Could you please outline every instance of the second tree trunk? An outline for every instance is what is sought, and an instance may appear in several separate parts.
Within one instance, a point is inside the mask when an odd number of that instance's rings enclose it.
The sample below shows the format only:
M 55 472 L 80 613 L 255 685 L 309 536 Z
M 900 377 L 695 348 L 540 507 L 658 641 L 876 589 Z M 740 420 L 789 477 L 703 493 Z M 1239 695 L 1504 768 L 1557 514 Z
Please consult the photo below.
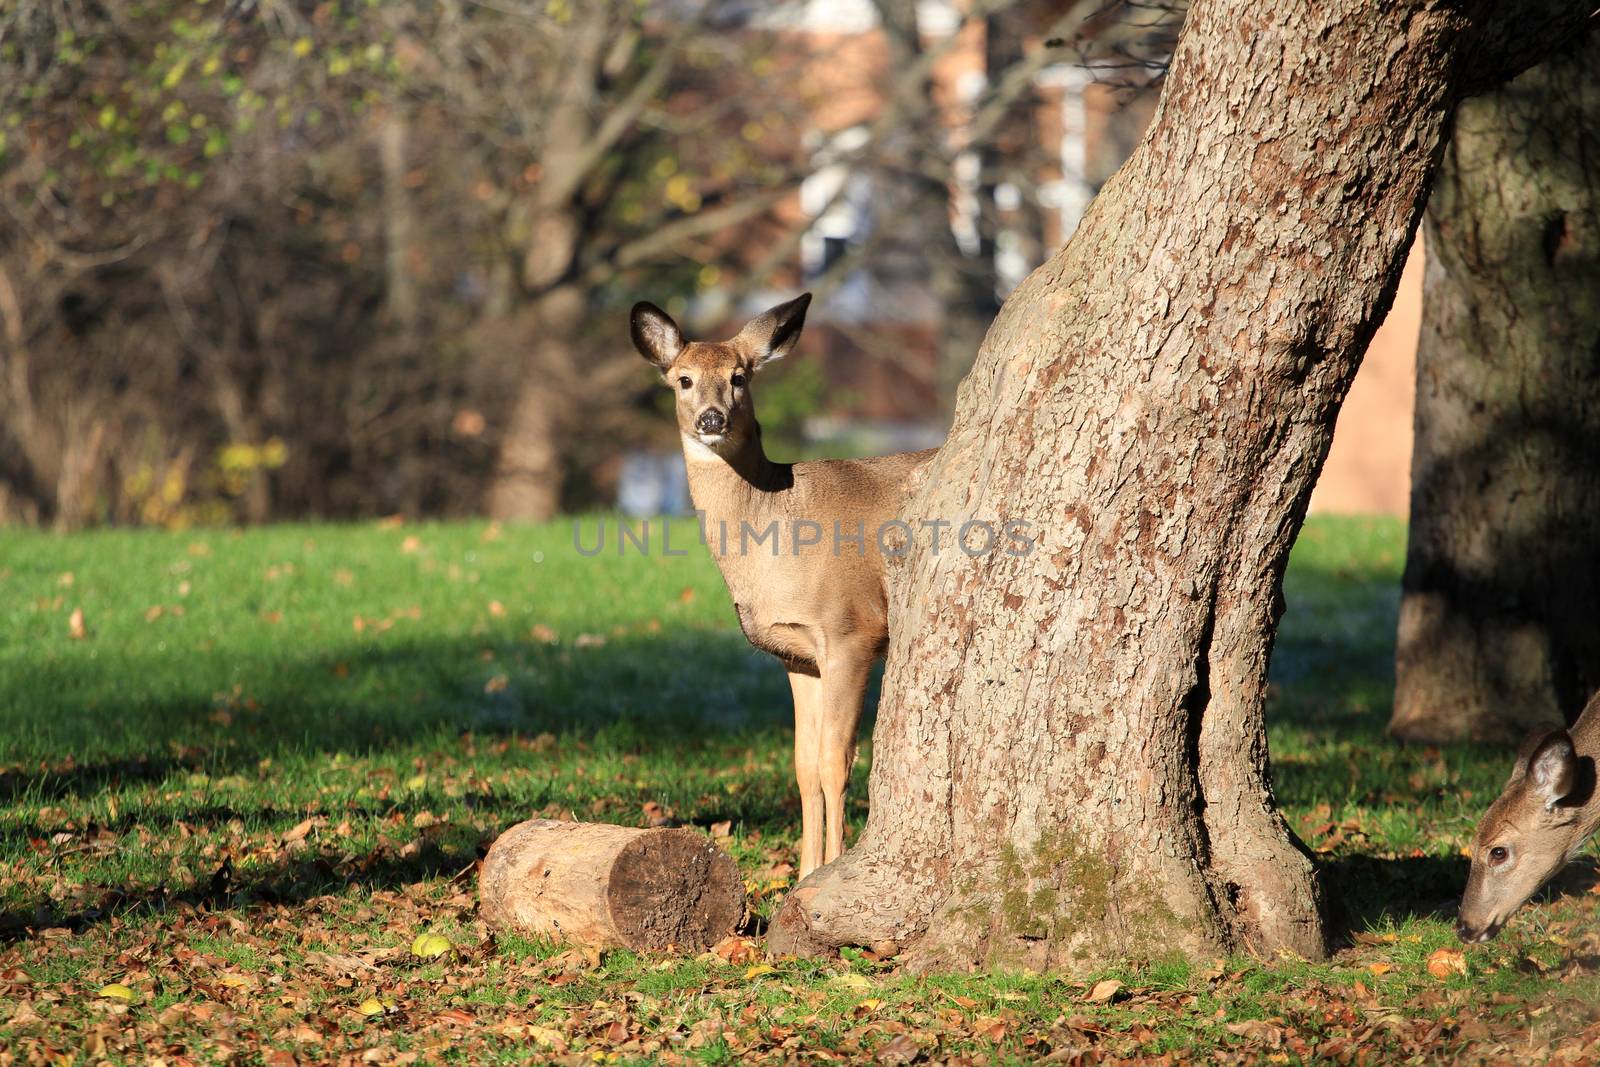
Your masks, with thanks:
M 1424 318 L 1418 353 L 1416 427 L 1410 533 L 1397 645 L 1395 708 L 1390 732 L 1411 741 L 1512 741 L 1533 726 L 1573 719 L 1600 680 L 1600 190 L 1600 88 L 1586 74 L 1600 66 L 1600 41 L 1529 71 L 1498 91 L 1463 103 L 1428 211 Z

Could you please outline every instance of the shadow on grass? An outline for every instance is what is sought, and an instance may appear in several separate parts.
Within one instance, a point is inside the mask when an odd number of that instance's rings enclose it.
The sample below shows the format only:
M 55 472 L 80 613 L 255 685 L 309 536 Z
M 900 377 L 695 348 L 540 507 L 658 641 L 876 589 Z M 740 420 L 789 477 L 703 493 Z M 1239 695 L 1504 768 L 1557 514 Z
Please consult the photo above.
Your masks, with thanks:
M 1386 858 L 1349 854 L 1321 864 L 1319 873 L 1329 906 L 1328 925 L 1333 949 L 1348 947 L 1359 933 L 1398 926 L 1411 918 L 1429 918 L 1453 924 L 1470 866 L 1466 857 L 1429 857 Z M 1579 898 L 1591 893 L 1600 882 L 1600 860 L 1586 855 L 1573 862 L 1535 896 L 1535 901 L 1546 903 L 1566 898 Z
M 241 877 L 227 858 L 208 877 L 188 888 L 170 889 L 164 885 L 135 891 L 107 888 L 94 904 L 65 910 L 46 897 L 32 906 L 0 913 L 0 946 L 32 937 L 41 929 L 63 928 L 78 933 L 114 919 L 159 914 L 175 910 L 245 910 L 261 906 L 302 904 L 318 897 L 357 887 L 381 891 L 445 877 L 455 880 L 470 878 L 488 844 L 472 845 L 429 843 L 412 856 L 400 856 L 392 850 L 381 850 L 359 858 L 358 863 L 342 871 L 325 857 L 298 859 L 287 856 L 273 867 Z
M 727 819 L 770 835 L 788 833 L 800 819 L 791 788 L 702 789 L 696 777 L 745 761 L 751 751 L 788 755 L 792 702 L 782 667 L 731 632 L 699 631 L 679 634 L 633 634 L 565 643 L 496 643 L 469 637 L 402 641 L 237 661 L 220 652 L 199 655 L 180 675 L 167 662 L 99 661 L 91 669 L 44 666 L 26 678 L 0 677 L 0 705 L 27 755 L 0 770 L 0 804 L 11 804 L 12 821 L 0 831 L 0 857 L 53 852 L 51 824 L 35 817 L 47 806 L 80 804 L 127 787 L 148 787 L 138 808 L 78 829 L 79 842 L 103 829 L 121 840 L 136 827 L 158 834 L 223 827 L 234 819 L 267 826 L 297 821 L 301 805 L 251 784 L 262 759 L 299 764 L 301 778 L 337 755 L 370 759 L 385 782 L 405 777 L 417 758 L 476 759 L 487 773 L 510 770 L 514 781 L 461 799 L 484 822 L 500 830 L 550 805 L 576 802 L 562 787 L 577 761 L 653 764 L 655 780 L 686 781 L 705 796 L 683 815 L 695 826 Z M 0 915 L 0 943 L 44 927 L 89 928 L 117 917 L 171 910 L 300 902 L 353 887 L 386 889 L 468 873 L 494 835 L 454 824 L 409 856 L 386 844 L 336 862 L 282 853 L 274 863 L 241 871 L 224 861 L 189 886 L 124 889 L 109 884 L 74 903 L 35 899 Z M 406 824 L 440 798 L 400 792 L 395 797 L 343 803 L 341 817 L 370 822 L 399 815 Z M 246 778 L 217 800 L 160 800 L 161 783 L 197 775 Z M 875 673 L 862 729 L 870 732 L 879 674 Z M 786 766 L 764 772 L 790 785 Z
M 198 656 L 174 679 L 170 662 L 108 662 L 93 669 L 46 665 L 24 677 L 0 677 L 0 708 L 5 708 L 12 758 L 0 768 L 0 799 L 41 799 L 89 793 L 120 784 L 156 781 L 180 772 L 234 773 L 268 758 L 337 753 L 365 756 L 411 751 L 432 738 L 469 734 L 480 738 L 554 736 L 587 750 L 658 755 L 672 760 L 792 728 L 789 693 L 781 666 L 726 632 L 627 637 L 584 645 L 498 644 L 466 638 L 402 641 L 334 653 L 238 661 L 218 653 Z M 158 674 L 159 682 L 144 685 L 142 676 Z

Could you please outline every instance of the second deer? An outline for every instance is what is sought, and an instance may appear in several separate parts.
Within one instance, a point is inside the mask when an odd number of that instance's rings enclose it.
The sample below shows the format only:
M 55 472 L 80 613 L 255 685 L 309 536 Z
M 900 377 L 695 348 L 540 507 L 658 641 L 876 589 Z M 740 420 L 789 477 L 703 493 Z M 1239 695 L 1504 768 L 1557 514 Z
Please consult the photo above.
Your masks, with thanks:
M 790 353 L 799 338 L 811 296 L 806 294 L 759 315 L 726 343 L 687 342 L 671 317 L 650 303 L 633 307 L 630 333 L 639 352 L 658 369 L 673 392 L 692 499 L 701 516 L 705 536 L 731 594 L 741 628 L 752 645 L 777 657 L 788 672 L 795 713 L 795 767 L 802 812 L 800 877 L 843 852 L 845 792 L 854 758 L 856 732 L 873 662 L 884 655 L 888 641 L 887 575 L 877 535 L 905 504 L 908 479 L 934 454 L 932 450 L 865 459 L 780 463 L 767 458 L 755 412 L 751 378 L 761 367 Z
M 1494 937 L 1509 917 L 1581 850 L 1587 840 L 1600 826 L 1600 794 L 1597 790 L 1596 764 L 1600 757 L 1600 695 L 1595 694 L 1570 730 L 1554 729 L 1532 735 L 1522 748 L 1508 783 L 1482 819 L 1473 839 L 1470 876 L 1460 907 L 1457 931 L 1463 942 L 1483 942 Z

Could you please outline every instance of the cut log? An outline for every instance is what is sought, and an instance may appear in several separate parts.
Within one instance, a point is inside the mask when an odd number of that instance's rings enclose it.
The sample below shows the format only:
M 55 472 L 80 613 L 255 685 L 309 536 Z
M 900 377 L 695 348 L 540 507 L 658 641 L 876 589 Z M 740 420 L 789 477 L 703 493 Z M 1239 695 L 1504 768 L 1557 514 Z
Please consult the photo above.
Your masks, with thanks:
M 597 947 L 623 947 L 631 949 L 702 951 L 733 932 L 745 909 L 742 883 L 736 864 L 707 838 L 683 829 L 637 829 L 611 825 L 534 819 L 512 826 L 493 843 L 483 865 L 480 881 L 481 915 L 490 925 L 503 930 Z

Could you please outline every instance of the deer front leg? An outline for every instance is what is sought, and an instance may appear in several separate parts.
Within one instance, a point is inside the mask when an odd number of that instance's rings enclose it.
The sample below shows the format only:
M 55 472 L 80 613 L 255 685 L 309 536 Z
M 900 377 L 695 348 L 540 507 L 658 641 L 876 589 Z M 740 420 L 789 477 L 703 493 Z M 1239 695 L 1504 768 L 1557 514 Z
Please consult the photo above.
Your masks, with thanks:
M 856 650 L 848 650 L 831 658 L 823 669 L 821 691 L 821 750 L 820 761 L 821 787 L 825 806 L 826 832 L 825 862 L 832 862 L 843 853 L 845 828 L 844 799 L 856 751 L 856 734 L 873 658 Z
M 822 863 L 824 847 L 824 798 L 819 763 L 821 748 L 822 696 L 821 679 L 816 675 L 790 671 L 788 675 L 793 697 L 795 724 L 795 773 L 800 795 L 802 822 L 799 874 L 802 879 Z

